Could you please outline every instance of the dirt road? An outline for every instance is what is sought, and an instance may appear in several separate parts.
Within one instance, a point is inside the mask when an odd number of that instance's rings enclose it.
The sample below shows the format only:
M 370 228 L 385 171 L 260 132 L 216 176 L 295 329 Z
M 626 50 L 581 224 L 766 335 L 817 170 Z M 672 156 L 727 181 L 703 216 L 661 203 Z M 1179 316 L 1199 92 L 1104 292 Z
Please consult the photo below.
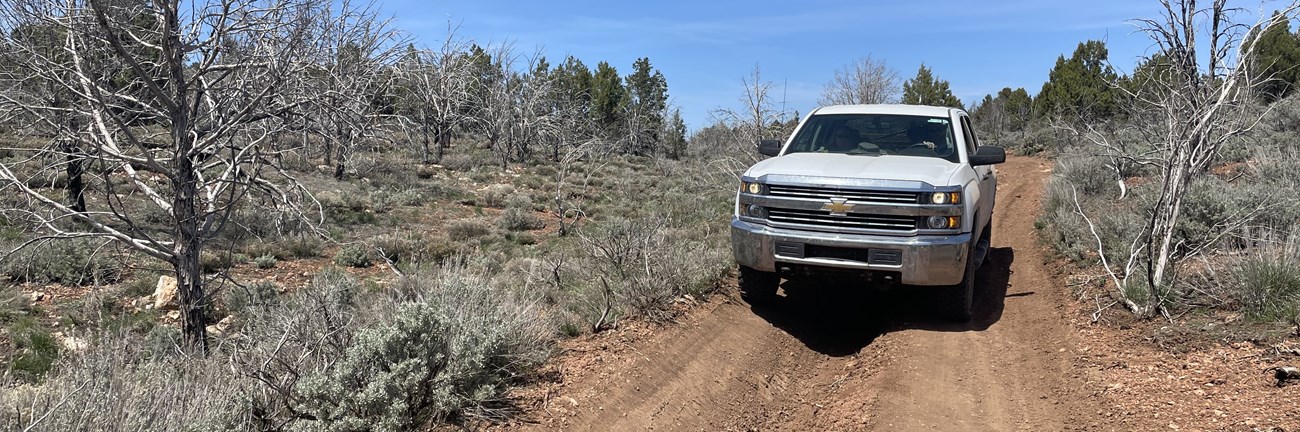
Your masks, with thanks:
M 930 293 L 917 287 L 878 292 L 843 282 L 829 281 L 783 284 L 784 295 L 771 304 L 760 307 L 729 299 L 696 308 L 678 324 L 644 335 L 625 347 L 599 346 L 608 352 L 584 355 L 587 360 L 560 368 L 556 384 L 526 420 L 538 430 L 979 430 L 1070 430 L 1078 428 L 1076 418 L 1090 409 L 1071 359 L 1075 337 L 1064 317 L 1070 314 L 1063 288 L 1047 272 L 1033 229 L 1050 164 L 1039 159 L 1013 157 L 998 168 L 1000 179 L 991 260 L 981 269 L 976 318 L 965 326 L 946 323 L 929 313 Z

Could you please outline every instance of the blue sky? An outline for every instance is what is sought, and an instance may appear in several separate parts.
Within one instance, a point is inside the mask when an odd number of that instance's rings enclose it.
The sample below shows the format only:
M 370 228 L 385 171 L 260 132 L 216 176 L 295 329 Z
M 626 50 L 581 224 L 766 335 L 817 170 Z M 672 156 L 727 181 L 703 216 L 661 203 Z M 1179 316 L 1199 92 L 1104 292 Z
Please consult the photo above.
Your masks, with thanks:
M 822 87 L 837 69 L 866 54 L 884 61 L 904 79 L 912 77 L 923 62 L 941 79 L 948 80 L 955 94 L 968 105 L 1004 87 L 1023 87 L 1035 95 L 1058 56 L 1071 54 L 1078 43 L 1090 39 L 1106 40 L 1113 64 L 1122 71 L 1130 70 L 1136 58 L 1151 50 L 1152 43 L 1129 22 L 1135 17 L 1155 17 L 1160 3 L 1154 0 L 1028 1 L 957 1 L 953 0 L 875 1 L 659 1 L 653 2 L 587 1 L 451 1 L 388 0 L 381 5 L 397 27 L 412 33 L 416 43 L 437 47 L 444 40 L 449 23 L 459 28 L 457 35 L 483 45 L 511 42 L 518 53 L 531 54 L 540 49 L 553 64 L 572 54 L 591 67 L 606 60 L 626 76 L 636 58 L 646 57 L 668 80 L 671 103 L 680 108 L 691 130 L 711 124 L 711 110 L 738 107 L 742 89 L 741 79 L 760 66 L 764 80 L 774 82 L 777 101 L 784 99 L 786 110 L 806 113 L 815 107 Z M 1237 20 L 1253 22 L 1256 12 L 1275 8 L 1255 2 L 1241 1 L 1234 4 L 1244 10 Z

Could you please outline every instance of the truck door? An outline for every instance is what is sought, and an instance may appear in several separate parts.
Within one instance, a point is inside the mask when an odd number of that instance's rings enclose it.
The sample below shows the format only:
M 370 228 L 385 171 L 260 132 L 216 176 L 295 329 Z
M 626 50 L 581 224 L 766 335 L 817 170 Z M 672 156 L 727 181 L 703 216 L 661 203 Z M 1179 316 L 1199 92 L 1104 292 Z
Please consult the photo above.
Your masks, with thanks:
M 979 185 L 981 199 L 980 212 L 980 221 L 977 221 L 977 226 L 982 227 L 991 217 L 994 201 L 996 185 L 996 179 L 992 165 L 973 166 Z M 963 115 L 960 119 L 962 127 L 968 157 L 974 154 L 979 145 L 977 137 L 968 117 Z

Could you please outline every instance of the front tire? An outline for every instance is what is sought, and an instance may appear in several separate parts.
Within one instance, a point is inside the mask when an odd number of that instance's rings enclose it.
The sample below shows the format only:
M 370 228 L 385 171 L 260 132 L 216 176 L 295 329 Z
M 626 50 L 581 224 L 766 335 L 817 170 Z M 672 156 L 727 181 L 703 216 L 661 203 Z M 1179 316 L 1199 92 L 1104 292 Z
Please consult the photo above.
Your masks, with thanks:
M 765 303 L 771 300 L 776 296 L 776 292 L 779 285 L 780 279 L 776 273 L 762 271 L 741 265 L 739 268 L 739 275 L 738 284 L 741 292 L 742 298 L 751 304 L 758 304 Z
M 969 322 L 972 318 L 976 273 L 975 260 L 973 256 L 968 256 L 965 267 L 962 281 L 956 285 L 943 288 L 943 292 L 941 296 L 943 317 L 950 321 L 960 323 Z

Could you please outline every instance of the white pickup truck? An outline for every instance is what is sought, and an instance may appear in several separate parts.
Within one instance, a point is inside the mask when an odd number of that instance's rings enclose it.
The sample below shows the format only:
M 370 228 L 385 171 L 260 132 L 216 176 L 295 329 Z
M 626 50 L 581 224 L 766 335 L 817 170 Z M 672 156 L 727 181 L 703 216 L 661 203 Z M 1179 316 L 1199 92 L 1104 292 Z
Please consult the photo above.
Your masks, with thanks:
M 1002 147 L 980 146 L 967 113 L 959 109 L 908 105 L 852 105 L 822 107 L 807 115 L 786 143 L 770 139 L 759 142 L 759 152 L 772 157 L 751 166 L 742 177 L 731 229 L 733 253 L 739 266 L 742 294 L 752 302 L 763 302 L 775 296 L 780 279 L 832 272 L 850 272 L 872 282 L 941 287 L 943 314 L 956 321 L 968 321 L 972 314 L 975 273 L 988 254 L 997 178 L 991 165 L 1006 161 Z

